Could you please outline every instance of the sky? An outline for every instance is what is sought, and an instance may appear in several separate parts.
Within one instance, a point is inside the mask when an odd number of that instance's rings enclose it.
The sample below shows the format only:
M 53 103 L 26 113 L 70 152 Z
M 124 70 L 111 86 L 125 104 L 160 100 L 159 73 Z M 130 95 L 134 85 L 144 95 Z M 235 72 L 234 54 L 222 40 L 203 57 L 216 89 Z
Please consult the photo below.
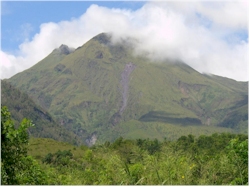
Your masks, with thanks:
M 108 32 L 112 34 L 113 42 L 118 42 L 129 37 L 137 39 L 133 44 L 135 48 L 135 54 L 145 54 L 155 62 L 164 62 L 168 59 L 183 61 L 199 72 L 209 74 L 214 74 L 234 79 L 240 81 L 249 81 L 249 0 L 225 1 L 183 1 L 149 1 L 145 2 L 139 1 L 77 1 L 73 2 L 61 1 L 39 1 L 41 2 L 29 1 L 24 2 L 18 1 L 1 1 L 1 48 L 0 52 L 1 64 L 1 79 L 5 78 L 9 78 L 17 73 L 33 66 L 62 44 L 75 48 L 79 47 L 96 35 L 103 32 Z

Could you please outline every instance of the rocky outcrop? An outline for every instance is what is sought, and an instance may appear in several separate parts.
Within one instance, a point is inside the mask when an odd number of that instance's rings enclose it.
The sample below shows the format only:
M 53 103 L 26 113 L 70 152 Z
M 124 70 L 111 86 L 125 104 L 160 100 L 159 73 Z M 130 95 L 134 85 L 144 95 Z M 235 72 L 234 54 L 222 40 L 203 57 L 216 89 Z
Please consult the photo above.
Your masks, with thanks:
M 61 54 L 67 55 L 73 52 L 75 50 L 72 48 L 70 48 L 66 45 L 62 44 L 58 49 L 58 50 L 60 53 Z

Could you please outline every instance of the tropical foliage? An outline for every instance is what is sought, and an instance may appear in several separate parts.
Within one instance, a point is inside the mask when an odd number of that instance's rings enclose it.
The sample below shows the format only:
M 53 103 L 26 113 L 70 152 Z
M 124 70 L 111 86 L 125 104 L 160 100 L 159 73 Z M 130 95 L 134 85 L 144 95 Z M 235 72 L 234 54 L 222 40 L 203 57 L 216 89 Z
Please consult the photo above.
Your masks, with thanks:
M 166 141 L 160 142 L 156 139 L 154 140 L 146 139 L 128 140 L 121 137 L 114 142 L 106 142 L 103 144 L 94 146 L 90 148 L 84 146 L 78 147 L 67 145 L 53 140 L 41 139 L 31 139 L 30 146 L 30 154 L 39 160 L 43 169 L 47 175 L 48 183 L 60 185 L 125 185 L 219 185 L 244 185 L 248 184 L 248 140 L 246 135 L 238 135 L 226 133 L 214 134 L 210 136 L 201 136 L 197 138 L 191 135 L 181 137 L 176 141 Z M 50 147 L 44 150 L 47 153 L 40 153 L 42 147 Z
M 83 145 L 79 147 L 66 143 L 44 138 L 28 138 L 27 128 L 33 126 L 29 120 L 24 119 L 17 130 L 6 107 L 2 107 L 1 112 L 2 119 L 1 124 L 2 135 L 1 180 L 1 184 L 29 184 L 36 185 L 40 184 L 61 185 L 169 185 L 248 185 L 248 139 L 247 135 L 225 133 L 208 136 L 203 135 L 196 138 L 192 135 L 184 136 L 180 137 L 177 141 L 162 141 L 146 139 L 128 140 L 121 137 L 116 140 L 112 143 L 107 141 L 102 144 L 93 146 L 89 148 Z
M 7 107 L 2 107 L 1 110 L 1 169 L 1 183 L 4 184 L 44 184 L 44 180 L 45 174 L 40 168 L 40 166 L 37 161 L 32 158 L 32 157 L 27 155 L 28 135 L 27 128 L 34 125 L 28 120 L 24 118 L 19 127 L 15 130 L 14 123 L 11 119 L 10 114 Z
M 224 185 L 228 184 L 237 185 L 244 185 L 248 184 L 248 142 L 247 135 L 225 133 L 208 136 L 203 135 L 196 138 L 192 135 L 184 136 L 180 137 L 177 141 L 162 141 L 146 139 L 128 140 L 121 137 L 112 143 L 108 142 L 88 148 L 84 146 L 77 147 L 70 144 L 49 139 L 41 138 L 28 138 L 27 128 L 33 126 L 29 120 L 24 119 L 17 130 L 6 107 L 2 107 L 1 112 L 2 119 L 1 124 L 2 135 L 1 180 L 2 184 L 31 184 L 82 185 L 110 185 L 114 184 L 119 185 L 133 185 L 137 184 L 142 185 L 183 185 L 187 184 L 192 185 Z

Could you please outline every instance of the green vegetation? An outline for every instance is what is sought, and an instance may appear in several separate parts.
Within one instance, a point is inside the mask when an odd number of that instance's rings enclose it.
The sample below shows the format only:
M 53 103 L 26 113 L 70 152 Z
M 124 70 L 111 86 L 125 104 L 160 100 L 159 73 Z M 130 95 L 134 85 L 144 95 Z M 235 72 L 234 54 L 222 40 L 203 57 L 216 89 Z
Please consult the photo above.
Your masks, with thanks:
M 28 94 L 37 104 L 48 111 L 56 122 L 63 126 L 77 138 L 76 142 L 86 143 L 86 139 L 91 139 L 93 133 L 95 134 L 99 143 L 107 140 L 111 141 L 121 136 L 135 138 L 155 138 L 173 140 L 173 137 L 166 136 L 162 131 L 166 132 L 168 127 L 172 127 L 169 131 L 183 132 L 175 136 L 175 140 L 182 135 L 185 135 L 184 127 L 191 127 L 196 135 L 218 132 L 248 133 L 248 82 L 240 82 L 217 76 L 210 76 L 201 74 L 185 64 L 180 62 L 157 62 L 135 55 L 128 42 L 112 44 L 110 38 L 107 34 L 100 34 L 95 37 L 74 51 L 68 53 L 65 45 L 54 51 L 44 59 L 29 69 L 6 80 L 12 85 Z M 127 105 L 123 112 L 119 113 L 124 100 L 122 93 L 123 88 L 121 77 L 125 67 L 130 62 L 136 67 L 129 76 Z M 159 123 L 162 128 L 160 131 L 155 128 Z M 140 124 L 141 130 L 132 124 Z M 136 131 L 126 131 L 131 128 Z M 151 136 L 152 131 L 157 135 Z
M 231 184 L 244 185 L 248 184 L 248 140 L 246 135 L 238 135 L 225 133 L 208 136 L 203 135 L 196 138 L 191 135 L 181 137 L 176 141 L 162 141 L 145 139 L 129 140 L 121 137 L 112 143 L 108 142 L 88 148 L 84 146 L 78 147 L 57 142 L 53 140 L 41 139 L 31 139 L 28 153 L 38 159 L 47 176 L 49 184 L 66 185 L 149 185 L 227 185 Z
M 175 141 L 142 139 L 131 140 L 120 137 L 113 142 L 108 142 L 90 147 L 82 146 L 76 146 L 66 143 L 44 138 L 34 138 L 28 139 L 27 127 L 32 126 L 29 120 L 24 119 L 18 129 L 14 129 L 14 124 L 6 107 L 2 107 L 1 114 L 2 121 L 1 123 L 2 137 L 1 180 L 2 184 L 31 184 L 36 185 L 40 184 L 59 185 L 167 185 L 248 185 L 248 136 L 243 134 L 237 134 L 225 133 L 208 135 L 203 135 L 196 137 L 192 135 L 182 136 Z

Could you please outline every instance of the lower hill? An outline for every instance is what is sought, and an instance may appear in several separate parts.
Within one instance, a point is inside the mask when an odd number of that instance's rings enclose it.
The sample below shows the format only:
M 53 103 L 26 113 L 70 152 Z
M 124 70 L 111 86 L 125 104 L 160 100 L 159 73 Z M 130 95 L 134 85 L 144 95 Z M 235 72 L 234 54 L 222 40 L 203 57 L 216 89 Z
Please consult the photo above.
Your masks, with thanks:
M 63 127 L 56 123 L 50 114 L 39 106 L 35 104 L 33 100 L 26 94 L 22 92 L 18 89 L 11 86 L 7 81 L 1 80 L 1 105 L 6 106 L 9 110 L 15 123 L 16 124 L 20 124 L 21 120 L 24 118 L 30 119 L 36 126 L 29 128 L 29 132 L 30 136 L 34 137 L 49 138 L 59 141 L 69 142 L 73 144 L 77 144 L 81 141 L 73 133 L 68 131 Z

